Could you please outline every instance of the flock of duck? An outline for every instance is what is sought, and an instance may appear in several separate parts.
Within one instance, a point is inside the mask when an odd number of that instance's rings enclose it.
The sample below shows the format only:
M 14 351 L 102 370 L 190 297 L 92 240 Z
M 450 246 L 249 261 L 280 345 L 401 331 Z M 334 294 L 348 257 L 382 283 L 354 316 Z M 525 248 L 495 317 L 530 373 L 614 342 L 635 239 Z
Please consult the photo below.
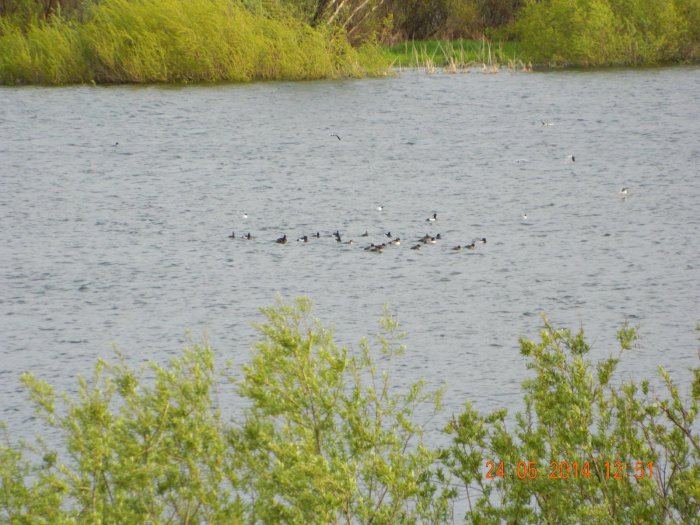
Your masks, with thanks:
M 398 246 L 402 242 L 400 237 L 394 237 L 391 232 L 387 232 L 383 235 L 389 240 L 379 243 L 372 243 L 366 246 L 364 250 L 369 252 L 380 253 L 389 246 Z M 433 235 L 426 233 L 425 235 L 415 240 L 415 242 L 411 247 L 412 250 L 419 250 L 426 245 L 435 244 L 443 238 L 440 233 Z M 487 241 L 485 237 L 472 239 L 469 244 L 452 246 L 452 251 L 460 251 L 464 249 L 471 250 L 475 250 L 478 244 L 486 244 Z M 356 243 L 352 239 L 344 241 L 338 229 L 335 232 L 324 236 L 333 237 L 338 243 L 349 244 Z M 323 237 L 320 232 L 309 235 L 306 234 L 296 239 L 299 242 L 308 243 L 311 239 Z M 286 244 L 289 240 L 286 234 L 284 234 L 274 241 L 278 244 Z M 437 213 L 432 213 L 425 221 L 432 224 L 438 220 Z M 620 197 L 626 198 L 630 189 L 626 187 L 622 187 L 619 192 Z M 254 239 L 249 232 L 237 238 L 247 240 Z M 521 220 L 526 221 L 528 220 L 527 212 L 521 215 Z M 572 162 L 575 162 L 575 155 L 568 155 L 568 159 Z M 235 230 L 228 237 L 231 239 L 236 239 Z M 554 124 L 542 121 L 542 126 L 549 126 Z M 369 237 L 368 231 L 365 231 L 360 237 Z M 381 212 L 384 209 L 381 205 L 376 207 L 376 210 Z M 340 141 L 340 136 L 336 134 L 330 134 Z M 241 218 L 247 219 L 248 215 L 244 213 Z
M 403 240 L 400 237 L 392 235 L 390 231 L 382 234 L 387 239 L 380 243 L 371 243 L 363 248 L 366 252 L 381 253 L 389 246 L 399 246 Z M 318 239 L 322 237 L 333 237 L 337 243 L 348 244 L 356 244 L 353 239 L 343 240 L 342 235 L 338 229 L 334 233 L 323 235 L 318 231 L 310 235 L 306 234 L 301 236 L 296 239 L 297 242 L 306 243 L 310 242 L 314 238 Z M 428 233 L 416 239 L 410 248 L 413 250 L 421 250 L 424 246 L 435 244 L 443 239 L 441 233 L 433 235 Z M 460 251 L 464 249 L 471 250 L 475 250 L 478 244 L 486 244 L 487 240 L 484 236 L 472 240 L 467 244 L 452 246 L 452 251 Z M 235 231 L 232 231 L 228 238 L 233 240 L 236 239 L 251 240 L 254 238 L 250 232 L 237 237 Z M 280 237 L 273 241 L 278 244 L 287 244 L 290 240 L 285 233 Z M 434 213 L 425 220 L 428 224 L 437 222 L 437 213 Z M 366 230 L 360 237 L 369 237 L 370 233 Z M 375 208 L 379 211 L 383 210 L 382 205 Z M 248 215 L 244 213 L 241 218 L 247 219 Z

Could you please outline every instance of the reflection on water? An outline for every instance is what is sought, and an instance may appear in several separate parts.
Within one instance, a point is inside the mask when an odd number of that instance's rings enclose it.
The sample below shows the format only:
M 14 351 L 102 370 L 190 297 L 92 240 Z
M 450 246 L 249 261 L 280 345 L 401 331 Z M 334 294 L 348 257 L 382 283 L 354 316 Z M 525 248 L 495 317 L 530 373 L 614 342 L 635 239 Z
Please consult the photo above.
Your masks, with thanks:
M 661 363 L 679 376 L 698 361 L 694 326 L 700 318 L 698 257 L 700 134 L 700 71 L 697 67 L 630 71 L 433 75 L 407 73 L 392 79 L 173 88 L 92 87 L 0 89 L 0 155 L 2 159 L 0 203 L 0 417 L 19 429 L 32 412 L 18 385 L 18 373 L 28 369 L 64 389 L 72 386 L 75 373 L 87 373 L 98 356 L 111 356 L 113 343 L 135 361 L 150 357 L 162 363 L 181 350 L 187 328 L 197 337 L 205 331 L 221 356 L 243 362 L 255 335 L 250 323 L 261 320 L 257 308 L 282 297 L 308 295 L 315 300 L 319 316 L 335 324 L 339 340 L 351 346 L 373 329 L 385 303 L 390 306 L 408 333 L 408 355 L 396 371 L 399 384 L 423 376 L 433 386 L 447 380 L 446 412 L 456 411 L 469 396 L 479 408 L 517 407 L 519 384 L 527 373 L 516 342 L 521 335 L 536 337 L 543 311 L 558 325 L 586 327 L 596 357 L 613 350 L 614 333 L 626 320 L 641 327 L 642 346 L 622 364 L 627 379 L 650 376 Z M 389 241 L 388 232 L 403 241 L 374 254 L 362 248 Z M 443 239 L 411 251 L 419 238 L 439 233 Z M 451 250 L 484 236 L 489 240 L 473 249 Z M 285 233 L 291 241 L 284 245 L 273 242 Z

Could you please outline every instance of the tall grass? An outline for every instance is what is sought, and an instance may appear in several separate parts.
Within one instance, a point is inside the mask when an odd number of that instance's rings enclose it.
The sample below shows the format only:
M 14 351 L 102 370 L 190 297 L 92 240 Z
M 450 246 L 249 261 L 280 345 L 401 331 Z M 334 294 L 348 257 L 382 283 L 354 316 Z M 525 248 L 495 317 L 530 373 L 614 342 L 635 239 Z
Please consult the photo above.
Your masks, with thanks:
M 485 40 L 472 40 L 461 39 L 452 41 L 409 41 L 386 48 L 385 51 L 392 61 L 393 67 L 425 68 L 430 74 L 440 68 L 447 72 L 480 68 L 487 71 L 496 71 L 501 67 L 523 69 L 527 68 L 517 43 L 508 42 L 493 44 Z
M 82 55 L 83 46 L 80 34 L 73 25 L 57 18 L 50 23 L 40 22 L 30 25 L 25 34 L 16 26 L 5 23 L 0 23 L 0 83 L 39 83 L 52 84 L 64 82 L 67 78 L 74 82 L 82 82 L 87 80 L 89 76 L 88 69 Z
M 82 21 L 71 21 L 55 16 L 45 22 L 32 23 L 25 31 L 7 21 L 0 23 L 0 83 L 36 83 L 59 84 L 89 82 L 107 83 L 244 81 L 275 79 L 309 79 L 382 74 L 387 68 L 378 51 L 369 48 L 354 50 L 342 35 L 326 29 L 315 29 L 291 17 L 274 19 L 250 12 L 232 0 L 105 0 L 90 8 Z

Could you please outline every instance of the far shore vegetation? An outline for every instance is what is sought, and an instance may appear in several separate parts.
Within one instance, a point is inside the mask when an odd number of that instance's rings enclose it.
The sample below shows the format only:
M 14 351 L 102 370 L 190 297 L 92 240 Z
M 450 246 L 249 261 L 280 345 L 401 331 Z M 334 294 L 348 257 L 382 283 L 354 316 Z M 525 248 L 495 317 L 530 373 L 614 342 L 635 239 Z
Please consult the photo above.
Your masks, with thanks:
M 448 524 L 452 523 L 663 524 L 695 524 L 700 514 L 700 439 L 697 416 L 700 405 L 700 365 L 673 379 L 660 367 L 658 381 L 622 379 L 616 371 L 619 362 L 638 349 L 636 329 L 623 325 L 609 357 L 593 362 L 584 333 L 555 328 L 545 318 L 537 340 L 521 339 L 520 350 L 529 371 L 522 385 L 522 411 L 510 415 L 505 408 L 482 414 L 466 398 L 442 428 L 435 428 L 443 394 L 442 386 L 390 376 L 390 365 L 407 353 L 397 322 L 386 312 L 376 333 L 350 348 L 337 346 L 331 329 L 313 316 L 311 301 L 303 298 L 266 308 L 250 358 L 237 369 L 217 370 L 214 352 L 207 344 L 193 344 L 165 367 L 154 362 L 136 369 L 121 359 L 111 363 L 99 360 L 91 377 L 79 379 L 75 395 L 58 394 L 50 384 L 27 372 L 22 380 L 50 439 L 18 444 L 8 429 L 0 440 L 0 522 L 10 524 L 133 524 L 137 523 L 204 524 Z M 225 381 L 233 383 L 235 392 L 222 397 L 219 386 Z M 436 434 L 442 433 L 444 445 L 434 444 Z M 224 418 L 222 406 L 235 414 Z
M 645 65 L 694 62 L 700 60 L 700 0 L 0 0 L 0 84 L 142 83 L 165 82 L 235 82 L 278 79 L 293 80 L 387 75 L 393 67 L 441 67 L 448 71 L 478 67 L 493 71 L 505 67 L 529 70 L 534 66 L 568 66 Z

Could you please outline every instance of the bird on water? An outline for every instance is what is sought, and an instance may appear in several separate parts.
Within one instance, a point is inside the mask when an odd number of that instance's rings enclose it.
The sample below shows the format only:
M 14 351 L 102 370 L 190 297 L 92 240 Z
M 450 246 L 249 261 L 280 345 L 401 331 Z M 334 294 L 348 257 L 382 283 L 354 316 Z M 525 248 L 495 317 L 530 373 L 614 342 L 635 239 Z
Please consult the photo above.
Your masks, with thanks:
M 281 244 L 286 244 L 287 242 L 287 237 L 285 233 L 282 237 L 278 238 L 275 242 Z

